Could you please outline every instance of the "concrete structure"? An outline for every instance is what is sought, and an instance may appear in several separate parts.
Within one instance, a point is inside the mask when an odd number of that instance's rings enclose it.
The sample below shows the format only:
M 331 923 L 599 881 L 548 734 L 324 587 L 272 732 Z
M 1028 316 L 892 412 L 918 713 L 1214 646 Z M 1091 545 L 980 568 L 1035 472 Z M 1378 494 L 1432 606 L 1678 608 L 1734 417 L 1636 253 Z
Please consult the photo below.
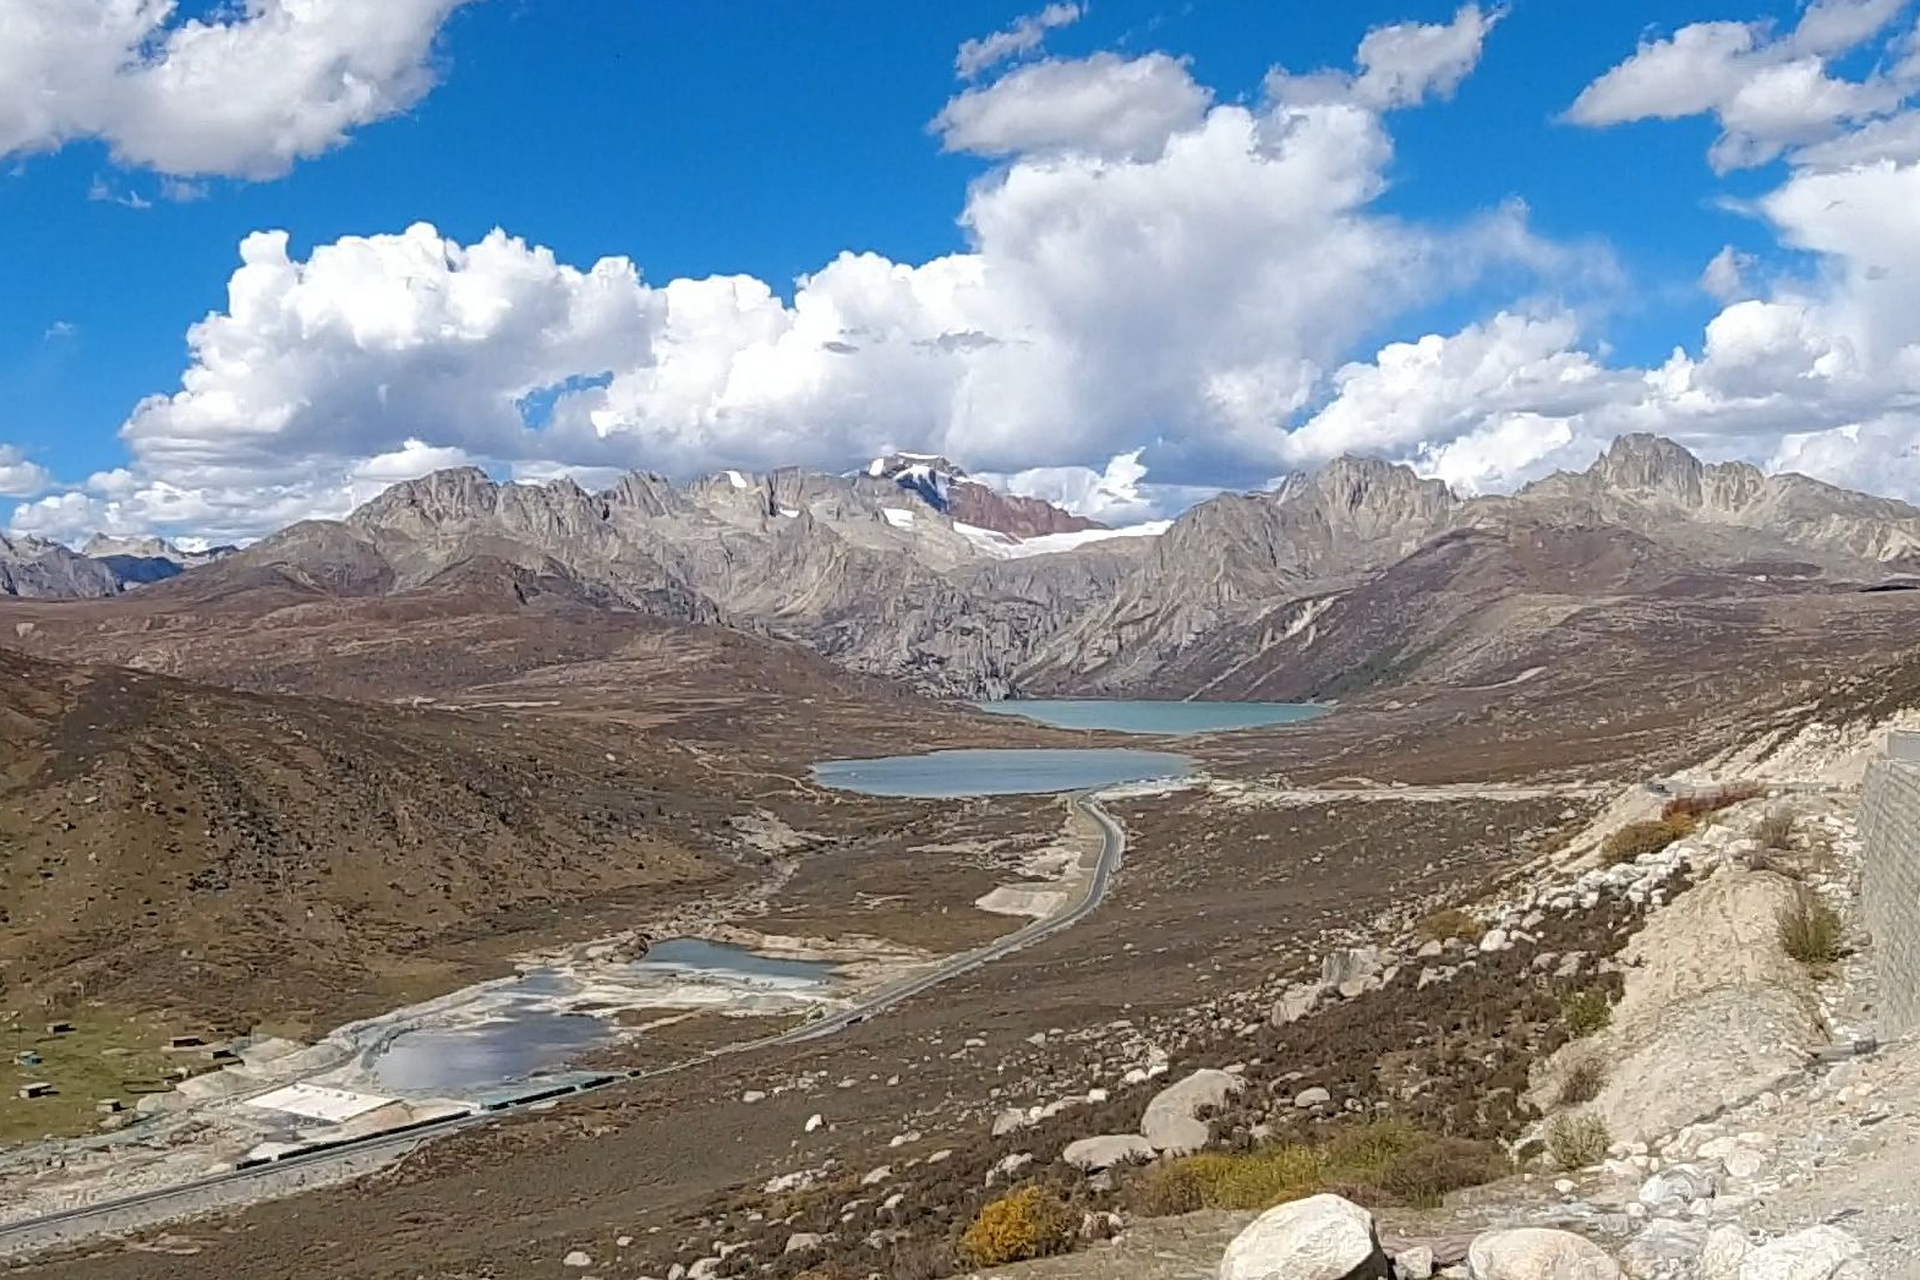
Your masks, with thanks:
M 1890 733 L 1887 757 L 1870 765 L 1863 784 L 1859 821 L 1863 847 L 1861 895 L 1863 917 L 1871 934 L 1880 990 L 1880 1034 L 1888 1039 L 1920 1028 L 1920 733 Z

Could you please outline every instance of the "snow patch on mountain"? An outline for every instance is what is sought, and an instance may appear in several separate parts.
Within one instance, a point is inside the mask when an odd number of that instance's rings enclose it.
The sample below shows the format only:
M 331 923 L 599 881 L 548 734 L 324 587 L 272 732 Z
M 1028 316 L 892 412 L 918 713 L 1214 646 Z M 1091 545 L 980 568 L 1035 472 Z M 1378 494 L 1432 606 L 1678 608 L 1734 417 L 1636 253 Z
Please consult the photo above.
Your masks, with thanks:
M 1111 539 L 1159 537 L 1172 525 L 1170 520 L 1158 520 L 1116 529 L 1099 528 L 1043 535 L 1024 539 L 956 521 L 952 527 L 986 554 L 999 558 L 1014 559 L 1068 551 Z

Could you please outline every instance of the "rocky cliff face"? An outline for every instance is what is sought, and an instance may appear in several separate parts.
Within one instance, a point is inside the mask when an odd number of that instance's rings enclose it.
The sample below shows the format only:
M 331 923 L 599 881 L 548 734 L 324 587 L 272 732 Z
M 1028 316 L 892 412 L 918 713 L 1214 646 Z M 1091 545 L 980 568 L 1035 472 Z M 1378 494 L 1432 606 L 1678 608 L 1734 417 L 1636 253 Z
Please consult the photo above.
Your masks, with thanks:
M 122 589 L 120 581 L 111 568 L 59 544 L 28 536 L 11 536 L 0 534 L 0 596 L 89 598 L 111 595 Z

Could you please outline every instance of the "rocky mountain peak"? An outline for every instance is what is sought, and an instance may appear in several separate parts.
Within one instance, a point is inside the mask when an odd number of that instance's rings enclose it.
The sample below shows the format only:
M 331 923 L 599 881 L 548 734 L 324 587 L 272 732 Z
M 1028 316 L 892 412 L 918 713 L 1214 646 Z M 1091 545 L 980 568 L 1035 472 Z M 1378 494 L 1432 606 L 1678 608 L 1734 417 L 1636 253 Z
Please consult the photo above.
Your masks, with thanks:
M 685 505 L 670 479 L 657 473 L 634 471 L 626 474 L 613 487 L 600 494 L 601 499 L 611 507 L 625 508 L 642 516 L 657 518 L 677 512 Z
M 1698 458 L 1682 446 L 1666 438 L 1646 433 L 1633 433 L 1618 437 L 1586 473 L 1600 486 L 1613 491 L 1659 493 L 1695 506 L 1702 500 L 1705 468 Z
M 349 522 L 364 525 L 382 525 L 401 515 L 409 515 L 435 523 L 451 520 L 470 519 L 493 510 L 496 506 L 500 487 L 478 467 L 468 466 L 438 470 L 417 478 L 392 485 L 354 511 L 348 518 Z

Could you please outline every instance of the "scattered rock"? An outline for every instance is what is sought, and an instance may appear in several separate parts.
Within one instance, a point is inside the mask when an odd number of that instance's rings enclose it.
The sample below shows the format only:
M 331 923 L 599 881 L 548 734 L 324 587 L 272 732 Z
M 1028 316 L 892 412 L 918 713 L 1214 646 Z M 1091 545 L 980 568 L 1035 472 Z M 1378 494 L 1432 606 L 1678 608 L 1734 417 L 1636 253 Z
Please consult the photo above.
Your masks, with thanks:
M 592 1265 L 592 1259 L 586 1252 L 579 1250 L 572 1250 L 562 1260 L 562 1266 L 573 1268 L 585 1268 Z
M 1703 1224 L 1666 1218 L 1651 1220 L 1621 1251 L 1619 1262 L 1626 1274 L 1636 1280 L 1662 1280 L 1690 1273 L 1705 1244 L 1706 1234 Z
M 1386 956 L 1378 949 L 1370 946 L 1335 949 L 1323 959 L 1321 978 L 1322 985 L 1333 990 L 1343 998 L 1350 999 L 1377 985 L 1377 980 L 1384 966 Z
M 1678 1212 L 1692 1202 L 1712 1198 L 1717 1189 L 1713 1176 L 1698 1165 L 1675 1163 L 1648 1177 L 1639 1190 L 1637 1200 L 1654 1212 Z
M 1324 983 L 1301 983 L 1291 985 L 1283 992 L 1271 1011 L 1269 1021 L 1274 1027 L 1287 1025 L 1307 1015 L 1319 1004 L 1327 989 Z
M 1298 1108 L 1309 1108 L 1328 1104 L 1331 1100 L 1330 1091 L 1323 1087 L 1315 1086 L 1302 1091 L 1293 1098 L 1293 1105 Z
M 782 1252 L 788 1255 L 818 1249 L 824 1242 L 826 1237 L 820 1233 L 803 1232 L 790 1235 Z
M 1393 1273 L 1397 1280 L 1430 1280 L 1436 1268 L 1433 1251 L 1423 1246 L 1416 1246 L 1395 1255 L 1392 1260 Z
M 989 1186 L 998 1179 L 1012 1177 L 1033 1162 L 1034 1158 L 1030 1152 L 1015 1152 L 1001 1158 L 991 1169 L 988 1176 Z
M 1730 1225 L 1720 1225 L 1709 1230 L 1697 1264 L 1699 1280 L 1739 1280 L 1742 1263 L 1753 1247 L 1744 1232 Z
M 997 1114 L 991 1128 L 991 1136 L 999 1137 L 1025 1127 L 1030 1123 L 1027 1111 L 1019 1108 L 1007 1108 Z
M 1061 1157 L 1065 1162 L 1086 1173 L 1101 1172 L 1120 1164 L 1135 1161 L 1151 1161 L 1156 1153 L 1154 1145 L 1144 1137 L 1132 1135 L 1107 1135 L 1080 1139 L 1067 1145 Z
M 1244 1087 L 1244 1081 L 1224 1071 L 1203 1068 L 1162 1090 L 1147 1104 L 1139 1130 L 1156 1151 L 1175 1155 L 1188 1154 L 1202 1149 L 1210 1137 L 1210 1127 L 1200 1116 L 1202 1111 L 1218 1107 Z
M 1797 1232 L 1746 1254 L 1739 1265 L 1738 1280 L 1853 1280 L 1866 1274 L 1859 1242 L 1849 1233 L 1839 1228 L 1822 1224 Z
M 1621 1269 L 1599 1246 L 1571 1232 L 1542 1228 L 1518 1228 L 1485 1232 L 1474 1239 L 1469 1250 L 1469 1269 L 1474 1280 L 1620 1280 Z
M 1218 1280 L 1347 1280 L 1360 1277 L 1384 1277 L 1390 1273 L 1379 1247 L 1371 1214 L 1351 1202 L 1332 1194 L 1320 1194 L 1279 1206 L 1261 1215 L 1230 1243 L 1219 1265 Z
M 824 1119 L 821 1114 L 815 1113 L 808 1118 L 803 1127 L 805 1132 L 810 1134 L 820 1129 L 824 1123 Z

